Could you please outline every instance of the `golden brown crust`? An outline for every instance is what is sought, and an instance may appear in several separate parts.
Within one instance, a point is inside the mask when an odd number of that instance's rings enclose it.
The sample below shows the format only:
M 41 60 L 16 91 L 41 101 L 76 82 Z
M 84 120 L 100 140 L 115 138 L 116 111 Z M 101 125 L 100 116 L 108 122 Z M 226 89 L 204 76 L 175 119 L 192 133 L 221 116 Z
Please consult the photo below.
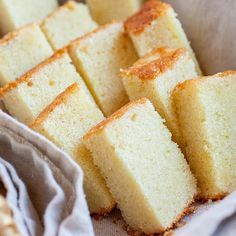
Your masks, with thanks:
M 31 23 L 26 25 L 25 25 L 7 34 L 2 38 L 0 40 L 0 45 L 4 45 L 9 43 L 15 39 L 21 32 L 28 28 L 35 27 L 39 26 L 38 25 L 37 23 Z
M 75 92 L 78 91 L 79 91 L 79 87 L 77 83 L 73 83 L 75 84 L 70 85 L 67 89 L 56 97 L 53 102 L 46 107 L 38 116 L 33 122 L 33 123 L 28 126 L 33 129 L 35 127 L 36 127 L 45 121 L 48 117 L 58 106 L 59 105 L 66 102 L 70 94 Z
M 227 76 L 234 75 L 236 76 L 236 71 L 232 70 L 228 70 L 228 71 L 221 72 L 211 76 L 208 76 L 198 77 L 194 79 L 185 81 L 181 83 L 178 84 L 175 88 L 172 93 L 173 95 L 177 93 L 179 91 L 183 90 L 188 86 L 197 82 L 203 82 L 209 80 L 215 79 L 218 78 L 225 79 Z M 235 78 L 236 80 L 236 77 Z
M 125 70 L 121 70 L 122 76 L 125 78 L 131 75 L 136 75 L 139 79 L 144 80 L 150 80 L 154 79 L 159 75 L 163 73 L 167 70 L 172 68 L 178 59 L 187 53 L 188 53 L 188 50 L 184 48 L 180 48 L 175 50 L 173 50 L 166 48 L 158 48 L 149 53 L 143 58 L 138 61 L 132 66 L 129 68 Z M 149 57 L 156 56 L 154 55 L 159 55 L 160 57 L 151 61 L 146 61 Z
M 92 213 L 91 216 L 95 219 L 99 219 L 104 216 L 106 216 L 115 208 L 117 204 L 115 203 L 113 204 L 109 207 L 107 208 L 103 208 L 99 210 L 100 211 L 96 213 Z
M 106 119 L 101 122 L 91 129 L 83 138 L 85 140 L 89 139 L 91 136 L 100 131 L 104 129 L 107 125 L 123 116 L 129 108 L 133 108 L 132 107 L 140 104 L 144 104 L 149 101 L 147 98 L 143 98 L 130 102 L 126 105 L 121 108 Z
M 95 29 L 90 32 L 89 32 L 78 38 L 72 41 L 68 47 L 70 48 L 81 43 L 83 41 L 87 39 L 92 37 L 92 36 L 97 34 L 97 33 L 105 30 L 111 26 L 114 25 L 123 25 L 122 21 L 113 20 L 113 21 L 107 24 L 101 26 Z
M 180 220 L 187 215 L 191 214 L 196 208 L 191 205 L 195 202 L 194 197 L 193 199 L 189 201 L 189 202 L 183 211 L 179 214 L 171 225 L 171 226 L 157 233 L 164 233 L 164 235 L 172 235 L 174 229 L 180 227 L 179 224 Z M 126 230 L 129 235 L 143 235 L 143 233 L 137 230 L 134 230 L 128 226 L 126 226 Z M 149 236 L 156 235 L 157 232 L 152 232 L 154 233 L 144 234 Z M 166 233 L 168 234 L 165 234 Z
M 171 7 L 169 4 L 162 2 L 158 0 L 150 0 L 145 3 L 139 12 L 127 19 L 125 23 L 125 29 L 130 33 L 138 34 L 142 32 L 145 28 L 147 26 L 151 24 L 153 20 L 154 20 L 164 15 Z
M 24 83 L 28 83 L 29 86 L 32 86 L 32 82 L 30 82 L 30 80 L 34 74 L 38 73 L 41 70 L 46 66 L 52 62 L 57 60 L 58 58 L 62 58 L 66 53 L 67 55 L 67 48 L 64 48 L 59 50 L 49 58 L 44 61 L 32 69 L 25 73 L 25 74 L 14 81 L 10 83 L 9 83 L 2 88 L 0 88 L 0 97 L 4 95 L 4 94 L 17 87 L 21 84 Z
M 176 218 L 170 227 L 169 227 L 164 231 L 166 231 L 176 228 L 177 225 L 182 218 L 192 213 L 195 209 L 196 208 L 191 205 L 195 202 L 195 198 L 193 198 L 187 205 L 187 206 Z
M 195 198 L 200 202 L 205 203 L 209 201 L 209 200 L 212 201 L 216 201 L 221 200 L 226 197 L 229 193 L 222 193 L 220 194 L 205 196 L 204 197 L 199 195 Z

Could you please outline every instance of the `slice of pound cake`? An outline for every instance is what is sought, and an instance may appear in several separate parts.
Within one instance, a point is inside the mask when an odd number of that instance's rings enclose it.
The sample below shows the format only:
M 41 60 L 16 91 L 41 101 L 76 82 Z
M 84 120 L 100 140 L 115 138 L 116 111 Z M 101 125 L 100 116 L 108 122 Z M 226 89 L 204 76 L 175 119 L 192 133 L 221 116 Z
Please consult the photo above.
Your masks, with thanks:
M 64 91 L 67 87 L 76 82 L 89 94 L 86 86 L 80 76 L 76 71 L 66 50 L 62 50 L 57 52 L 57 53 L 28 72 L 23 76 L 14 82 L 11 83 L 0 89 L 0 97 L 3 101 L 9 113 L 25 124 L 31 123 L 47 105 L 51 103 L 57 95 Z M 92 100 L 91 94 L 90 96 L 91 100 Z
M 113 1 L 109 0 L 88 0 L 86 1 L 93 17 L 99 24 L 103 24 L 111 22 L 113 20 L 125 20 L 125 19 L 139 10 L 143 2 L 143 0 L 117 0 Z
M 195 180 L 190 171 L 189 167 L 177 145 L 171 139 L 171 135 L 151 103 L 147 99 L 143 98 L 132 102 L 120 109 L 106 120 L 96 126 L 88 133 L 84 137 L 84 142 L 87 148 L 91 151 L 94 162 L 100 169 L 106 180 L 112 194 L 117 202 L 119 207 L 126 222 L 135 230 L 150 234 L 162 232 L 171 227 L 188 211 L 188 207 L 193 201 L 194 196 L 196 193 L 196 185 Z
M 189 55 L 188 49 L 177 49 L 177 50 L 166 48 L 160 48 L 154 50 L 125 70 L 122 70 L 122 76 L 125 87 L 130 99 L 133 100 L 144 97 L 148 98 L 162 117 L 166 120 L 166 124 L 173 135 L 173 139 L 181 146 L 181 137 L 174 110 L 172 105 L 171 92 L 179 82 L 191 79 L 198 76 L 195 69 L 194 63 Z
M 63 47 L 70 43 L 73 40 L 90 31 L 91 31 L 97 27 L 97 25 L 90 16 L 88 8 L 85 4 L 79 3 L 72 1 L 68 1 L 65 5 L 61 6 L 46 18 L 44 20 L 41 25 L 41 29 L 42 29 L 51 45 L 55 50 Z
M 13 32 L 8 34 L 0 40 L 0 87 L 8 83 L 13 81 L 38 64 L 42 61 L 49 57 L 53 54 L 53 50 L 51 48 L 44 35 L 37 24 L 30 24 Z
M 120 74 L 120 68 L 126 68 L 132 64 L 138 58 L 132 44 L 128 37 L 124 32 L 123 22 L 115 22 L 110 24 L 103 26 L 79 39 L 70 46 L 70 54 L 77 69 L 81 74 L 92 92 L 98 104 L 106 116 L 111 114 L 118 109 L 127 103 L 129 100 L 122 82 Z
M 201 71 L 198 64 L 197 60 L 181 25 L 181 24 L 177 18 L 173 8 L 169 4 L 156 0 L 151 0 L 146 2 L 140 11 L 136 14 L 130 17 L 125 23 L 125 27 L 131 38 L 140 57 L 153 50 L 159 47 L 182 48 L 188 48 L 193 60 L 194 60 L 197 71 L 201 74 Z
M 177 86 L 173 93 L 173 99 L 182 133 L 184 139 L 186 143 L 186 148 L 187 158 L 191 168 L 197 179 L 201 191 L 199 197 L 206 199 L 210 198 L 217 199 L 222 197 L 236 189 L 236 100 L 236 71 L 227 71 L 229 72 L 220 73 L 213 76 L 203 77 L 199 79 L 187 81 Z
M 4 34 L 14 30 L 19 27 L 29 23 L 31 23 L 42 20 L 45 17 L 52 11 L 58 7 L 58 5 L 57 0 L 0 0 L 0 31 Z
M 81 140 L 81 138 L 91 127 L 99 122 L 104 118 L 102 113 L 94 104 L 86 93 L 79 88 L 77 84 L 74 84 L 69 87 L 52 102 L 38 117 L 31 126 L 35 130 L 41 133 L 70 155 L 81 167 L 84 173 L 84 187 L 90 210 L 91 213 L 103 214 L 111 211 L 115 204 L 115 203 L 98 168 L 93 163 L 93 161 L 89 151 L 85 147 Z

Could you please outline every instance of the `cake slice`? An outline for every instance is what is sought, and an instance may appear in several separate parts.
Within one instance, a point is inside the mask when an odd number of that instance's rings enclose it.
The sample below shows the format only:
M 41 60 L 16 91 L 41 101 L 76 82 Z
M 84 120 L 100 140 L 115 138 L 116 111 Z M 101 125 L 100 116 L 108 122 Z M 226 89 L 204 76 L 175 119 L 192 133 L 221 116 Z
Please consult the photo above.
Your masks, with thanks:
M 86 86 L 80 76 L 76 71 L 67 52 L 68 51 L 64 49 L 59 51 L 50 58 L 46 60 L 28 72 L 23 76 L 14 82 L 11 83 L 0 89 L 0 98 L 4 103 L 9 113 L 15 117 L 20 121 L 26 124 L 31 123 L 47 105 L 51 103 L 57 95 L 64 91 L 68 86 L 76 82 L 80 85 L 82 89 L 86 91 L 87 94 L 90 94 Z M 92 100 L 91 94 L 89 95 L 91 100 Z M 94 105 L 96 103 L 93 101 Z
M 139 10 L 143 2 L 143 0 L 118 0 L 114 1 L 108 0 L 88 0 L 86 1 L 93 17 L 99 24 L 103 24 L 111 22 L 113 20 L 125 20 L 125 19 Z
M 89 87 L 102 111 L 106 116 L 111 114 L 128 102 L 128 98 L 120 76 L 120 68 L 126 68 L 132 64 L 137 58 L 136 53 L 129 38 L 125 34 L 123 24 L 120 22 L 115 22 L 110 24 L 103 26 L 79 39 L 74 42 L 69 48 L 70 54 L 74 63 Z
M 102 214 L 110 212 L 114 208 L 115 203 L 106 185 L 105 181 L 97 167 L 93 163 L 93 161 L 89 151 L 85 147 L 81 140 L 83 135 L 94 125 L 101 121 L 104 118 L 102 113 L 94 104 L 86 93 L 79 88 L 77 84 L 73 84 L 62 93 L 40 114 L 30 127 L 39 132 L 46 137 L 71 156 L 81 167 L 84 173 L 84 187 L 89 206 L 90 212 L 93 213 Z
M 69 1 L 60 7 L 51 14 L 46 18 L 44 20 L 41 25 L 41 29 L 42 29 L 51 45 L 55 50 L 63 47 L 70 43 L 73 40 L 90 31 L 91 31 L 97 27 L 97 25 L 90 16 L 88 8 L 85 4 L 79 3 L 73 1 Z
M 0 31 L 4 34 L 14 30 L 26 24 L 31 23 L 42 20 L 45 17 L 52 11 L 58 7 L 58 5 L 57 0 L 0 0 Z
M 53 50 L 51 48 L 44 35 L 37 24 L 30 24 L 13 32 L 8 34 L 0 40 L 0 86 L 2 86 L 17 79 L 20 76 L 53 54 Z
M 200 190 L 199 197 L 205 199 L 217 199 L 223 197 L 236 189 L 236 100 L 236 71 L 229 71 L 211 76 L 193 80 L 187 81 L 177 86 L 173 93 L 173 99 L 177 114 L 183 137 L 186 143 L 186 156 L 191 168 L 197 179 Z
M 171 135 L 151 103 L 145 98 L 132 102 L 120 109 L 106 120 L 96 126 L 84 136 L 84 142 L 87 148 L 91 151 L 94 162 L 100 169 L 106 180 L 107 184 L 119 207 L 125 220 L 134 230 L 143 232 L 149 235 L 156 233 L 162 232 L 171 227 L 185 214 L 196 193 L 196 185 L 195 180 L 190 171 L 189 167 L 177 145 L 171 139 Z
M 196 69 L 200 75 L 201 71 L 196 58 L 182 27 L 181 24 L 177 18 L 173 8 L 169 4 L 156 0 L 150 0 L 145 3 L 140 11 L 134 15 L 129 18 L 125 23 L 125 27 L 131 38 L 140 57 L 144 56 L 147 53 L 159 47 L 169 47 L 174 49 L 181 48 L 187 48 L 189 51 L 193 60 L 194 60 Z
M 198 76 L 195 69 L 194 63 L 191 58 L 187 49 L 178 49 L 160 48 L 154 50 L 125 70 L 122 70 L 122 74 L 123 82 L 130 99 L 133 100 L 144 97 L 148 98 L 153 104 L 158 113 L 166 120 L 166 124 L 173 136 L 173 138 L 181 147 L 181 135 L 172 104 L 171 93 L 177 84 L 183 81 L 191 79 Z

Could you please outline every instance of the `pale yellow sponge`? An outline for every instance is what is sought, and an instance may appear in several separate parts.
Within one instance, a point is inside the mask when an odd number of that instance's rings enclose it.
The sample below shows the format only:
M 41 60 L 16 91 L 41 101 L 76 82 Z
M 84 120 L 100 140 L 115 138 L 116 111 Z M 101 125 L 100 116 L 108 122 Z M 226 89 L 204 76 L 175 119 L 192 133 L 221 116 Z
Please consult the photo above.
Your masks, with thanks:
M 174 10 L 169 4 L 156 0 L 150 0 L 145 3 L 140 11 L 134 15 L 129 18 L 125 23 L 125 27 L 131 38 L 140 57 L 144 56 L 147 53 L 159 47 L 169 47 L 174 49 L 181 48 L 187 48 L 189 51 L 193 60 L 194 60 L 197 72 L 201 74 L 201 71 L 196 58 L 183 29 L 180 22 L 176 17 Z
M 129 100 L 122 82 L 120 74 L 120 68 L 127 68 L 134 62 L 137 60 L 137 55 L 129 38 L 124 32 L 123 22 L 113 22 L 113 23 L 103 26 L 77 40 L 70 46 L 69 51 L 74 63 L 94 96 L 103 113 L 107 116 L 111 114 L 118 109 L 127 103 Z
M 4 85 L 15 80 L 26 72 L 31 69 L 42 61 L 49 57 L 53 54 L 53 51 L 44 35 L 37 24 L 30 24 L 15 31 L 6 35 L 5 37 L 0 40 L 0 86 Z
M 111 22 L 113 20 L 124 20 L 128 17 L 136 12 L 140 9 L 143 2 L 143 0 L 117 0 L 113 1 L 109 0 L 88 0 L 86 1 L 93 17 L 99 24 L 103 24 Z
M 195 69 L 194 63 L 189 55 L 188 49 L 178 49 L 160 48 L 154 50 L 125 70 L 122 70 L 122 74 L 123 82 L 130 99 L 133 100 L 144 97 L 148 98 L 153 104 L 155 108 L 166 121 L 167 126 L 171 132 L 175 141 L 181 146 L 181 136 L 175 113 L 172 104 L 171 93 L 177 84 L 183 81 L 191 79 L 198 76 Z
M 173 93 L 173 98 L 183 138 L 186 143 L 186 156 L 191 168 L 197 179 L 199 187 L 201 191 L 199 197 L 206 199 L 217 199 L 222 197 L 236 189 L 236 100 L 236 71 L 228 71 L 226 72 L 217 74 L 212 76 L 199 78 L 199 79 L 187 81 L 177 86 Z
M 0 0 L 0 31 L 4 34 L 14 30 L 26 24 L 36 22 L 41 20 L 45 17 L 52 11 L 58 7 L 58 4 L 57 0 Z
M 143 232 L 150 235 L 164 231 L 172 226 L 185 214 L 196 193 L 196 182 L 183 155 L 177 145 L 171 139 L 171 134 L 163 123 L 162 119 L 154 109 L 153 105 L 147 99 L 143 98 L 132 102 L 120 109 L 106 120 L 94 127 L 84 138 L 84 142 L 87 148 L 91 151 L 94 162 L 100 169 L 106 180 L 107 184 L 119 207 L 125 220 L 130 226 L 134 230 Z
M 93 213 L 102 214 L 110 212 L 114 208 L 115 203 L 106 185 L 105 181 L 97 167 L 93 163 L 93 161 L 89 151 L 85 147 L 81 140 L 82 136 L 93 126 L 99 122 L 104 118 L 102 113 L 91 101 L 88 95 L 83 90 L 79 89 L 78 84 L 73 84 L 62 93 L 40 114 L 31 126 L 35 130 L 41 133 L 63 150 L 69 154 L 81 167 L 84 173 L 84 186 L 86 197 L 88 201 L 90 212 Z
M 77 73 L 75 68 L 72 64 L 72 62 L 66 50 L 62 50 L 57 52 L 57 53 L 28 72 L 23 76 L 14 82 L 11 83 L 0 89 L 0 95 L 1 99 L 4 103 L 9 113 L 23 123 L 28 124 L 32 122 L 46 106 L 52 102 L 56 96 L 62 92 L 70 85 L 76 82 L 85 90 L 88 95 L 89 92 L 86 86 L 78 73 Z M 91 100 L 92 100 L 91 94 L 90 96 Z
M 73 1 L 69 1 L 60 7 L 51 14 L 46 18 L 42 21 L 41 27 L 51 45 L 55 50 L 63 47 L 70 43 L 73 40 L 90 31 L 91 31 L 97 27 L 97 25 L 90 16 L 88 8 L 85 4 L 81 3 L 77 3 Z

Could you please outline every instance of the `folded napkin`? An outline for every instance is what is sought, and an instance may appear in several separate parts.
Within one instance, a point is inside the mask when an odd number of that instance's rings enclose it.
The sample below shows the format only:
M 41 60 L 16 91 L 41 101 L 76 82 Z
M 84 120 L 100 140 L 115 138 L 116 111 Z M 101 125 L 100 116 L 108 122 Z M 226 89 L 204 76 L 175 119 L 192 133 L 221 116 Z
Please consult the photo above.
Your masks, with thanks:
M 50 236 L 57 235 L 65 236 L 74 235 L 79 235 L 84 236 L 93 235 L 93 230 L 82 186 L 83 177 L 81 169 L 71 159 L 68 155 L 61 151 L 54 145 L 46 139 L 15 120 L 0 110 L 0 153 L 1 161 L 0 163 L 2 179 L 8 192 L 9 202 L 18 226 L 22 235 L 46 235 Z M 18 205 L 18 211 L 13 207 Z

